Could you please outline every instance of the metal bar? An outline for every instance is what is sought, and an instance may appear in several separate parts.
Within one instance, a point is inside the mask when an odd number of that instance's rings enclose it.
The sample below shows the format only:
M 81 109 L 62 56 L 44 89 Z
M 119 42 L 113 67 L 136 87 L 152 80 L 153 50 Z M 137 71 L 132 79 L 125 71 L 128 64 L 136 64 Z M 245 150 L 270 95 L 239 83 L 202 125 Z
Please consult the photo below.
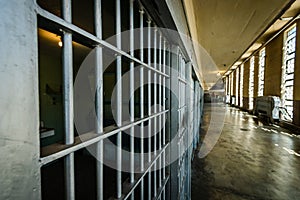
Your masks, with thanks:
M 102 133 L 103 134 L 95 134 L 94 132 L 90 132 L 81 135 L 78 144 L 70 145 L 60 145 L 65 147 L 61 150 L 59 151 L 41 158 L 40 159 L 40 165 L 42 166 L 52 162 L 69 154 L 96 143 L 100 141 L 101 140 L 105 139 L 114 135 L 121 131 L 124 131 L 134 126 L 136 126 L 143 122 L 150 120 L 152 120 L 156 117 L 165 113 L 169 112 L 169 110 L 166 110 L 159 113 L 153 114 L 152 116 L 142 119 L 136 121 L 136 122 L 126 125 L 120 127 L 110 131 Z M 88 134 L 93 135 L 88 139 L 82 142 L 82 138 L 86 135 L 89 135 Z M 55 144 L 53 145 L 57 146 L 59 145 Z M 47 146 L 51 148 L 51 145 Z
M 123 200 L 124 200 L 128 199 L 131 194 L 134 190 L 139 184 L 144 177 L 145 177 L 148 172 L 149 174 L 151 170 L 157 161 L 158 159 L 164 151 L 168 148 L 169 144 L 165 144 L 167 145 L 163 146 L 161 150 L 157 152 L 157 154 L 153 159 L 152 161 L 145 170 L 145 174 L 144 172 L 138 180 L 137 179 L 134 185 L 128 193 L 124 196 Z
M 140 68 L 140 117 L 141 119 L 144 118 L 144 86 L 143 88 L 144 80 L 144 68 L 142 65 Z M 140 10 L 140 58 L 143 63 L 144 58 L 143 41 L 143 17 L 144 11 L 142 10 Z M 143 131 L 144 125 L 142 122 L 140 128 L 141 134 L 141 157 L 140 159 L 141 171 L 143 171 L 144 163 L 144 156 L 143 158 L 144 150 L 144 139 L 143 141 L 144 133 Z
M 100 135 L 103 131 L 103 59 L 102 55 L 103 55 L 102 47 L 98 46 L 96 49 L 95 62 L 96 66 L 95 67 L 96 99 L 96 133 Z M 97 199 L 99 200 L 103 200 L 104 187 L 103 182 L 103 140 L 101 140 L 96 144 L 97 158 Z M 95 30 L 96 36 L 100 39 L 102 39 L 102 14 L 101 10 L 102 4 L 101 6 L 102 1 L 100 0 L 95 0 Z
M 167 72 L 170 76 L 171 74 L 171 54 L 171 47 L 172 47 L 169 43 L 167 47 L 168 58 L 166 63 L 167 63 Z M 170 118 L 171 112 L 166 115 L 166 126 L 168 125 L 168 131 L 166 131 L 166 139 L 165 141 L 169 140 L 170 142 L 171 130 L 172 130 L 170 124 Z M 168 97 L 168 106 L 171 107 L 170 102 L 171 104 L 170 93 L 168 92 L 166 97 Z M 165 160 L 170 160 L 170 154 L 168 155 L 165 151 L 164 157 L 165 155 Z M 170 175 L 171 166 L 170 168 L 170 166 L 167 168 L 165 168 L 166 174 L 168 171 Z M 166 84 L 168 85 L 165 85 L 171 87 L 171 79 L 169 79 Z M 171 185 L 169 184 L 167 189 L 170 191 L 171 191 Z M 169 118 L 168 120 L 167 118 L 168 116 Z M 169 196 L 171 196 L 170 194 L 169 192 Z
M 144 81 L 144 68 L 142 65 L 140 68 L 140 118 L 143 118 L 144 116 L 144 85 L 143 87 Z M 144 23 L 143 25 L 144 17 L 143 19 L 144 12 L 142 8 L 140 10 L 140 58 L 141 62 L 144 62 L 144 36 L 143 31 Z M 140 146 L 141 150 L 140 155 L 140 159 L 141 173 L 143 173 L 144 169 L 144 123 L 141 123 L 140 130 L 140 139 L 141 143 Z M 140 199 L 143 200 L 144 198 L 144 181 L 142 178 L 141 183 L 141 188 Z
M 152 83 L 151 76 L 151 71 L 152 70 L 148 69 L 148 116 L 151 116 L 151 81 Z M 151 63 L 151 21 L 149 17 L 148 18 L 148 22 L 147 20 L 148 26 L 148 64 L 150 67 Z M 149 118 L 148 125 L 148 163 L 152 162 L 151 161 L 151 125 L 151 121 Z M 151 172 L 148 172 L 148 199 L 151 200 Z
M 72 46 L 72 34 L 68 32 L 64 32 L 63 39 L 63 53 L 62 57 L 63 61 L 63 94 L 64 114 L 65 144 L 70 144 L 74 143 L 74 123 L 73 118 L 74 114 L 73 105 L 73 60 L 72 55 L 73 57 Z M 74 165 L 74 153 L 71 153 L 65 157 L 65 176 L 66 198 L 67 200 L 71 200 L 75 199 L 75 188 Z M 62 11 L 63 19 L 71 24 L 72 17 L 71 0 L 62 0 Z
M 159 50 L 158 48 L 159 54 L 159 71 L 162 71 L 162 50 L 161 52 L 162 46 L 162 35 L 160 31 L 159 40 Z M 162 121 L 161 123 L 162 117 L 163 116 L 159 116 L 158 118 L 159 122 L 158 127 L 159 127 L 158 129 L 159 133 L 158 138 L 158 146 L 159 150 L 161 148 L 162 138 L 161 132 L 162 126 Z M 158 88 L 159 86 L 159 113 L 162 109 L 161 107 L 162 103 L 162 89 L 161 85 L 162 83 L 162 79 L 160 75 L 158 75 L 159 81 Z M 158 174 L 159 174 L 159 186 L 160 188 L 162 184 L 161 177 L 162 179 L 161 162 L 161 158 L 160 156 L 158 164 L 159 166 Z
M 97 45 L 101 45 L 101 46 L 109 49 L 120 55 L 124 56 L 138 64 L 142 65 L 148 69 L 149 69 L 168 78 L 169 78 L 169 75 L 165 74 L 163 74 L 157 70 L 145 63 L 140 61 L 140 60 L 135 58 L 129 54 L 105 41 L 100 39 L 88 32 L 78 27 L 71 23 L 67 22 L 59 17 L 58 17 L 51 13 L 41 8 L 37 5 L 37 13 L 41 16 L 61 26 L 61 29 L 68 31 L 75 32 L 72 34 L 76 33 L 90 40 Z
M 167 78 L 163 77 L 163 110 L 165 110 L 166 104 L 166 79 Z M 166 71 L 166 41 L 164 38 L 163 53 L 163 73 L 167 72 Z M 165 145 L 166 141 L 166 135 L 165 137 L 166 131 L 166 124 L 163 124 L 163 137 L 162 142 L 163 146 Z M 165 169 L 165 151 L 163 154 L 163 178 L 164 180 L 166 176 Z M 163 117 L 163 122 L 167 121 L 166 120 L 166 114 L 164 114 Z M 165 199 L 165 194 L 164 197 Z
M 122 124 L 122 87 L 121 83 L 122 69 L 122 64 L 121 55 L 118 55 L 116 59 L 117 59 L 116 74 L 116 82 L 118 83 L 116 89 L 116 93 L 117 121 L 117 126 L 121 126 Z M 122 133 L 120 130 L 117 135 L 117 150 L 116 154 L 117 162 L 116 160 L 117 168 L 117 198 L 121 198 L 122 194 L 122 142 Z M 121 50 L 121 4 L 120 0 L 116 0 L 116 47 Z
M 66 198 L 67 200 L 71 200 L 75 199 L 75 185 L 74 168 L 74 153 L 71 153 L 65 157 L 65 178 L 66 184 L 65 182 L 66 192 Z
M 178 77 L 178 80 L 183 83 L 186 84 L 187 84 L 187 81 L 183 78 L 182 77 Z
M 166 187 L 166 185 L 168 182 L 170 177 L 168 175 L 164 181 L 163 181 L 162 185 L 159 189 L 158 192 L 157 197 L 152 200 L 162 199 L 161 198 L 161 196 L 163 192 L 165 187 Z
M 64 20 L 69 23 L 72 23 L 72 7 L 71 9 L 72 4 L 71 0 L 63 0 L 62 3 L 62 16 L 63 20 Z
M 192 144 L 193 140 L 192 135 L 192 130 L 191 126 L 192 122 L 192 100 L 191 96 L 192 92 L 191 90 L 192 82 L 192 75 L 191 77 L 192 72 L 191 71 L 192 67 L 191 62 L 187 62 L 189 63 L 186 63 L 186 78 L 188 83 L 185 88 L 186 88 L 186 98 L 187 112 L 188 119 L 187 120 L 187 153 L 188 151 L 187 156 L 188 160 L 187 165 L 187 188 L 186 193 L 189 199 L 191 195 L 191 159 L 192 147 L 193 146 L 188 144 Z
M 166 68 L 166 41 L 164 38 L 163 49 L 163 71 L 165 74 Z M 162 142 L 163 147 L 166 143 L 166 139 L 165 137 L 166 131 L 166 126 L 165 122 L 166 120 L 166 116 L 164 113 L 163 118 L 162 122 L 163 121 L 164 122 L 163 127 L 163 131 L 162 136 L 163 134 Z M 166 96 L 166 80 L 164 76 L 163 78 L 163 110 L 165 109 L 166 105 L 165 106 Z M 162 168 L 163 172 L 162 173 L 163 179 L 165 182 L 166 177 L 165 164 L 166 163 L 165 160 L 166 158 L 165 153 L 164 151 L 162 156 L 163 158 Z M 163 199 L 167 198 L 166 197 L 165 187 L 164 185 L 163 192 Z
M 130 55 L 133 56 L 134 56 L 134 5 L 133 7 L 134 0 L 129 0 L 130 2 Z M 131 127 L 130 130 L 130 136 L 131 134 L 130 141 L 130 152 L 131 150 L 130 159 L 130 167 L 131 171 L 130 178 L 130 183 L 133 183 L 134 181 L 134 127 Z M 133 94 L 134 92 L 134 63 L 132 60 L 130 63 L 130 94 Z M 133 122 L 134 122 L 134 95 L 132 95 L 130 102 L 130 121 Z M 134 199 L 134 194 L 133 192 L 132 198 Z
M 157 111 L 157 91 L 157 74 L 158 73 L 154 72 L 154 113 L 158 112 Z M 154 67 L 156 70 L 157 66 L 157 28 L 155 25 L 154 36 Z M 157 129 L 157 120 L 158 119 L 154 118 L 154 154 L 156 157 L 157 145 L 157 139 L 156 135 Z M 154 189 L 153 187 L 154 193 L 154 198 L 157 194 L 157 180 L 156 171 L 157 169 L 156 164 L 155 162 L 153 171 L 154 177 Z

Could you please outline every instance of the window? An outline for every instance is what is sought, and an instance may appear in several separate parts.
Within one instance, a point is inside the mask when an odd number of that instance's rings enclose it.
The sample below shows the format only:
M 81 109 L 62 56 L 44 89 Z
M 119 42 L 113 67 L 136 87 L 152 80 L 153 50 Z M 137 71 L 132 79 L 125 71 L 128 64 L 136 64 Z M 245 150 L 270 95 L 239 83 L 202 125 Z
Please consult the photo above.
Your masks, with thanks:
M 236 74 L 235 72 L 236 76 L 236 100 L 235 105 L 238 106 L 239 102 L 239 76 L 240 70 L 238 67 L 236 70 Z
M 228 95 L 228 77 L 226 75 L 225 80 L 225 94 Z
M 294 79 L 294 68 L 295 64 L 296 46 L 296 26 L 294 25 L 293 27 L 288 30 L 285 34 L 284 43 L 283 61 L 282 72 L 281 96 L 282 106 L 287 112 L 281 116 L 282 119 L 291 121 L 293 117 L 293 101 Z
M 233 83 L 233 79 L 234 77 L 232 72 L 230 75 L 230 95 L 233 96 L 234 92 Z
M 229 77 L 227 75 L 225 78 L 225 87 L 226 93 L 224 94 L 226 94 L 225 98 L 225 102 L 228 103 L 230 103 L 229 86 L 230 85 L 229 81 Z
M 259 53 L 259 66 L 258 83 L 258 96 L 263 96 L 264 94 L 264 79 L 265 63 L 265 48 L 263 48 Z
M 243 80 L 244 72 L 244 64 L 242 64 L 240 68 L 240 107 L 243 107 L 243 84 L 244 78 Z
M 249 110 L 252 110 L 253 109 L 254 93 L 254 69 L 255 61 L 255 57 L 253 57 L 255 56 L 251 57 L 250 62 L 249 78 Z

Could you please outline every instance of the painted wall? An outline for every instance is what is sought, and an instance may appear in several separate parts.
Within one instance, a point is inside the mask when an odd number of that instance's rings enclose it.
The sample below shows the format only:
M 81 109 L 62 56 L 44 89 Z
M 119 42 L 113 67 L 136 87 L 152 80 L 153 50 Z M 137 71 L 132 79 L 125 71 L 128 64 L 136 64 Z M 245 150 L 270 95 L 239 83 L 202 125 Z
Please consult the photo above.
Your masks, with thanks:
M 244 63 L 244 70 L 243 87 L 243 109 L 248 109 L 249 107 L 249 78 L 250 64 L 250 60 L 248 60 L 248 61 Z
M 281 96 L 280 92 L 281 90 L 281 74 L 283 51 L 282 52 L 283 42 L 283 34 L 280 34 L 280 35 L 270 42 L 266 47 L 266 57 L 265 78 L 264 95 L 267 96 L 271 95 L 272 96 Z

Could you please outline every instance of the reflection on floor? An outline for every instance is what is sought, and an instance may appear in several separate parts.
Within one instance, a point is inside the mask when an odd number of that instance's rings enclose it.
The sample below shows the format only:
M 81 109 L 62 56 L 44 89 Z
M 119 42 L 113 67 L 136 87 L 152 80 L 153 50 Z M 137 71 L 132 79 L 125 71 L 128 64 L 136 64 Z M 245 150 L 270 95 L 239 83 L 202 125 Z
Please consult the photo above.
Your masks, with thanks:
M 270 199 L 283 200 L 300 199 L 300 137 L 290 132 L 275 125 L 265 125 L 259 121 L 256 117 L 232 107 L 225 106 L 224 124 L 221 135 L 212 151 L 205 158 L 199 158 L 201 155 L 197 152 L 192 164 L 192 199 L 229 200 Z M 210 125 L 215 106 L 220 106 L 220 104 L 206 104 L 201 131 L 201 137 L 204 137 Z M 198 148 L 200 151 L 201 146 L 206 145 L 204 140 Z

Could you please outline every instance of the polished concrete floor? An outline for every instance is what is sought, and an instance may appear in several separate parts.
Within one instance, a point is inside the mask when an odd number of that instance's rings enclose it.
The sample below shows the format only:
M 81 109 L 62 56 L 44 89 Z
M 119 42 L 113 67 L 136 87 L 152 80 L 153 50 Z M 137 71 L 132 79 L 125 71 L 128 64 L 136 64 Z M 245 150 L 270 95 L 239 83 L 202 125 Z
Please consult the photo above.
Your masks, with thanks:
M 192 199 L 217 200 L 250 200 L 255 199 L 300 200 L 300 137 L 290 132 L 275 125 L 268 126 L 264 124 L 254 116 L 234 108 L 220 104 L 205 104 L 205 108 L 201 130 L 201 135 L 202 141 L 195 155 L 192 165 Z M 215 146 L 206 157 L 202 158 L 201 147 L 205 146 L 207 142 L 212 143 L 211 141 L 203 139 L 206 135 L 207 129 L 215 123 L 213 115 L 217 114 L 213 112 L 224 113 L 224 126 Z M 216 107 L 221 108 L 216 111 Z

